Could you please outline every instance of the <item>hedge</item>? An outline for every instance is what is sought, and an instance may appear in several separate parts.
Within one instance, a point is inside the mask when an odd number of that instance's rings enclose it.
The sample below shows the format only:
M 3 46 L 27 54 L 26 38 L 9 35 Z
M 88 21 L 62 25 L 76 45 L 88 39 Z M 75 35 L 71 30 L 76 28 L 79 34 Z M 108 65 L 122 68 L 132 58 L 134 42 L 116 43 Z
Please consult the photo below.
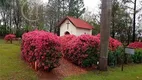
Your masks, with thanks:
M 85 34 L 77 37 L 76 37 L 73 35 L 62 36 L 61 39 L 62 43 L 63 41 L 62 46 L 62 50 L 64 57 L 70 61 L 71 62 L 79 66 L 84 67 L 90 67 L 94 65 L 97 65 L 98 60 L 99 62 L 100 41 L 100 34 L 99 34 L 95 36 Z M 113 52 L 113 56 L 114 55 L 116 54 L 114 53 L 118 48 L 118 47 L 122 46 L 121 42 L 120 42 L 117 40 L 110 37 L 109 44 L 109 50 Z M 108 59 L 110 60 L 107 62 L 111 63 L 112 61 L 112 59 Z

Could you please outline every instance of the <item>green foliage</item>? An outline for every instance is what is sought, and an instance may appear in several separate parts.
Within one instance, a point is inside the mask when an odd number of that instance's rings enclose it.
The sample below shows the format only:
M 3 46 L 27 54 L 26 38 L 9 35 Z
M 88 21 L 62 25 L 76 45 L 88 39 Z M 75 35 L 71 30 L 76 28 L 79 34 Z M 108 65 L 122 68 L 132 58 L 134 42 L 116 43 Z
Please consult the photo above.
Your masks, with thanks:
M 130 41 L 131 38 L 129 38 L 133 35 L 131 34 L 132 28 L 131 30 L 130 26 L 132 22 L 132 20 L 129 13 L 127 12 L 127 8 L 124 6 L 127 6 L 123 4 L 118 0 L 113 0 L 112 7 L 112 12 L 111 17 L 112 15 L 111 24 L 111 35 L 113 38 L 117 38 L 118 39 L 122 42 L 127 41 L 125 40 Z
M 11 32 L 7 29 L 5 28 L 8 26 L 0 25 L 0 36 L 4 36 L 9 33 Z
M 73 16 L 77 18 L 79 18 L 85 11 L 84 4 L 83 0 L 69 0 L 69 9 L 68 16 Z
M 93 28 L 92 33 L 94 35 L 98 35 L 96 34 L 100 33 L 100 25 L 95 22 L 96 21 L 90 21 L 92 22 L 88 22 L 93 26 L 94 26 L 94 30 Z
M 135 50 L 135 54 L 134 55 L 130 54 L 124 54 L 124 49 L 123 48 L 119 48 L 115 51 L 109 51 L 108 56 L 108 65 L 110 66 L 114 66 L 121 63 L 122 58 L 125 64 L 132 63 L 142 63 L 142 49 L 137 49 Z
M 88 53 L 88 57 L 82 61 L 83 68 L 84 67 L 92 66 L 92 64 L 95 65 L 97 65 L 97 63 L 99 60 L 99 55 L 94 53 L 95 52 L 97 52 L 96 48 L 91 47 L 85 52 Z M 93 53 L 93 54 L 92 55 L 92 53 Z
M 109 51 L 108 56 L 108 65 L 110 66 L 114 66 L 121 63 L 121 58 L 123 54 L 123 48 L 119 47 L 121 48 L 116 49 L 118 50 L 113 51 Z
M 133 62 L 136 63 L 142 63 L 142 49 L 138 49 L 136 50 L 134 55 L 132 55 Z

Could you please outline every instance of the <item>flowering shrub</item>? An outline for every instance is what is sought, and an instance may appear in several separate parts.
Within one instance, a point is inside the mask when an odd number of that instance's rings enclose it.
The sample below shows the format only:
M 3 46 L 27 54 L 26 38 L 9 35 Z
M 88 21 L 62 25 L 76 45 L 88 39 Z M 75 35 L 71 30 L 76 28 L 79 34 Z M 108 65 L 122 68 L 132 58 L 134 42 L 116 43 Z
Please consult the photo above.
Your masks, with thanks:
M 132 55 L 133 62 L 136 63 L 142 63 L 142 49 L 141 51 L 142 47 L 142 42 L 133 42 L 135 43 L 131 43 L 127 46 L 130 48 L 131 48 L 135 49 L 135 53 L 136 54 Z
M 59 37 L 51 33 L 50 33 L 43 31 L 36 31 L 38 30 L 30 32 L 29 32 L 22 35 L 22 43 L 21 47 L 22 53 L 22 58 L 26 61 L 30 63 L 36 63 L 35 66 L 36 67 L 41 68 L 39 69 L 49 70 L 49 71 L 59 66 L 59 60 L 61 57 L 61 47 L 60 49 L 61 45 L 60 42 Z
M 6 35 L 4 39 L 7 43 L 9 40 L 11 44 L 13 39 L 14 40 L 16 37 L 17 36 L 13 34 L 10 34 Z
M 122 46 L 122 43 L 119 41 L 115 39 L 110 37 L 109 40 L 109 50 L 114 51 L 119 47 Z M 100 40 L 100 34 L 96 35 L 96 38 L 97 36 Z
M 67 35 L 63 36 L 60 38 L 62 46 L 62 52 L 65 58 L 72 62 L 73 63 L 82 67 L 87 67 L 91 66 L 95 64 L 97 64 L 97 62 L 99 58 L 100 41 L 100 34 L 96 35 L 97 36 L 93 36 L 85 34 L 77 37 L 73 35 Z M 118 58 L 119 56 L 120 49 L 119 51 L 115 51 L 119 48 L 118 47 L 122 45 L 121 42 L 120 42 L 117 40 L 110 37 L 109 44 L 109 50 L 112 51 L 113 55 L 115 55 L 114 52 L 118 52 L 115 54 L 118 54 Z
M 98 58 L 98 52 L 100 40 L 96 37 L 94 36 L 88 35 L 84 34 L 86 35 L 82 35 L 78 37 L 75 37 L 68 42 L 67 42 L 64 50 L 63 51 L 64 57 L 69 60 L 75 64 L 80 66 L 83 67 L 88 67 L 94 65 L 92 64 L 97 64 Z
M 130 43 L 128 46 L 128 47 L 136 49 L 142 49 L 142 42 L 133 42 L 135 43 Z
M 109 44 L 109 46 L 110 50 L 115 51 L 118 47 L 122 46 L 122 43 L 119 41 L 110 37 Z
M 77 37 L 74 35 L 63 35 L 65 36 L 61 36 L 60 38 L 62 51 L 64 51 L 66 48 L 67 43 L 73 39 Z
M 77 36 L 73 35 L 65 35 L 60 37 L 61 43 L 62 45 L 66 45 L 66 43 L 70 41 Z

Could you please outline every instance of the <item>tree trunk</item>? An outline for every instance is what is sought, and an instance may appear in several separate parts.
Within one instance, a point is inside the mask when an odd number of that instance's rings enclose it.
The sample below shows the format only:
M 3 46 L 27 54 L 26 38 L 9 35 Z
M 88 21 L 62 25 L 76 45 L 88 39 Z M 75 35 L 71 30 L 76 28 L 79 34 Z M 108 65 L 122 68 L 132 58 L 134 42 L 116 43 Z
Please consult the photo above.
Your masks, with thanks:
M 135 24 L 136 20 L 135 22 L 136 18 L 136 0 L 135 0 L 134 5 L 134 9 L 133 22 L 133 42 L 135 42 L 135 37 L 136 39 L 135 32 Z
M 101 21 L 101 51 L 100 56 L 99 69 L 102 71 L 107 71 L 107 67 L 108 53 L 109 40 L 110 32 L 110 27 L 111 17 L 110 19 L 111 15 L 111 0 L 102 0 L 102 6 Z

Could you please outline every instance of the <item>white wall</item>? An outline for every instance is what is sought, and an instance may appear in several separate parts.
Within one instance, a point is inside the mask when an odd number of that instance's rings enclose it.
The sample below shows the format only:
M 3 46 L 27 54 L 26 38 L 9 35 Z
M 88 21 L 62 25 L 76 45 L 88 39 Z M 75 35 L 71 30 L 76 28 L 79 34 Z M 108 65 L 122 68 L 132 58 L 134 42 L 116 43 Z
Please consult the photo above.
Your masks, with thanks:
M 61 25 L 60 30 L 60 36 L 63 36 L 66 31 L 67 31 L 71 34 L 77 35 L 76 34 L 76 27 L 68 20 L 67 20 Z M 67 30 L 67 25 L 68 21 L 70 23 L 68 28 Z
M 88 34 L 92 35 L 92 30 L 85 29 L 77 28 L 77 34 L 75 35 L 79 36 L 83 34 Z
M 83 34 L 88 34 L 92 35 L 92 30 L 85 29 L 77 28 L 68 20 L 67 20 L 61 25 L 60 30 L 60 36 L 63 36 L 65 33 L 67 31 L 71 34 L 78 36 L 82 35 Z M 70 24 L 68 26 L 69 26 L 67 30 L 67 24 L 69 21 Z

